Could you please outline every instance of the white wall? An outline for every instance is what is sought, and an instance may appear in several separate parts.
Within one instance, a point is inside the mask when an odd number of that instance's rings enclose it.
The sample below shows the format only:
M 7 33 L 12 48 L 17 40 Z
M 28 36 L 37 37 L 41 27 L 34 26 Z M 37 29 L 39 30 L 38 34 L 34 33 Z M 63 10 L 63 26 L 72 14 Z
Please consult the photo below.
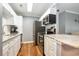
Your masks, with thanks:
M 65 31 L 66 33 L 79 32 L 79 23 L 77 22 L 75 22 L 75 20 L 76 18 L 79 22 L 79 14 L 66 13 L 66 26 Z
M 21 41 L 25 42 L 29 41 L 33 41 L 33 35 L 32 37 L 33 33 L 33 22 L 36 20 L 38 20 L 38 18 L 32 17 L 23 17 L 23 40 Z
M 74 21 L 76 20 L 74 19 L 77 19 L 79 22 L 79 14 L 75 14 L 71 13 L 65 11 L 65 12 L 60 13 L 59 16 L 59 33 L 62 34 L 71 33 L 75 32 L 79 32 L 79 23 Z

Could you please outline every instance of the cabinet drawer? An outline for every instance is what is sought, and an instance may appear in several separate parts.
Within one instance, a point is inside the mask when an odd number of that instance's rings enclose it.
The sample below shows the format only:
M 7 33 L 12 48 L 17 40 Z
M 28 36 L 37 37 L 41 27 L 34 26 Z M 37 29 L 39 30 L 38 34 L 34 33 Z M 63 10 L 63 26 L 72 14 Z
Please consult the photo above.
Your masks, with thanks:
M 56 40 L 53 38 L 52 40 L 50 37 L 49 43 L 56 43 Z
M 45 37 L 43 38 L 48 40 L 49 38 L 50 37 Z
M 17 36 L 16 39 L 20 39 L 20 36 Z

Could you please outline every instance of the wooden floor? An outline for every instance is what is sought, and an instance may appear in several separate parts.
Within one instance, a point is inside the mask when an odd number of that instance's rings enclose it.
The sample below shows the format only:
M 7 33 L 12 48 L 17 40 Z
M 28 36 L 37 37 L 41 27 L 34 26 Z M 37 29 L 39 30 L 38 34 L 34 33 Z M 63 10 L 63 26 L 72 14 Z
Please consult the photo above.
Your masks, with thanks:
M 17 56 L 42 56 L 42 54 L 41 54 L 39 49 L 38 46 L 34 46 L 33 43 L 29 43 L 27 44 L 22 44 L 22 46 Z

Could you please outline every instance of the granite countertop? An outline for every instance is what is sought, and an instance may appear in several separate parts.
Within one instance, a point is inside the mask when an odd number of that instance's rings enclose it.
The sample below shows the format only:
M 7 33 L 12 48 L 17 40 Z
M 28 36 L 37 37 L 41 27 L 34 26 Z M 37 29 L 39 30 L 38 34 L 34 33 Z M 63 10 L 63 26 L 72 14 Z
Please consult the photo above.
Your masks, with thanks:
M 44 36 L 46 36 L 56 40 L 62 43 L 64 43 L 73 47 L 78 48 L 79 48 L 79 35 L 73 35 L 61 34 L 51 34 L 47 35 Z
M 9 40 L 23 33 L 15 33 L 13 34 L 7 35 L 3 35 L 3 39 L 2 42 L 8 41 Z

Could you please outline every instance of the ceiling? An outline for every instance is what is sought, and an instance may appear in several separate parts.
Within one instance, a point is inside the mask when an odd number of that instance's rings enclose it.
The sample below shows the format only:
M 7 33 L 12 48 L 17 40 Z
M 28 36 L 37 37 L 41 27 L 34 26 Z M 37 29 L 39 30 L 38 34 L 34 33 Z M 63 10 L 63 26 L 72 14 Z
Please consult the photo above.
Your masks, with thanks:
M 58 8 L 62 10 L 67 10 L 77 12 L 79 13 L 79 3 L 59 3 L 57 4 L 57 8 Z
M 10 5 L 17 15 L 22 16 L 32 16 L 39 17 L 43 15 L 44 12 L 45 14 L 45 11 L 53 4 L 51 3 L 33 3 L 32 12 L 27 12 L 27 3 L 12 3 L 8 4 Z

